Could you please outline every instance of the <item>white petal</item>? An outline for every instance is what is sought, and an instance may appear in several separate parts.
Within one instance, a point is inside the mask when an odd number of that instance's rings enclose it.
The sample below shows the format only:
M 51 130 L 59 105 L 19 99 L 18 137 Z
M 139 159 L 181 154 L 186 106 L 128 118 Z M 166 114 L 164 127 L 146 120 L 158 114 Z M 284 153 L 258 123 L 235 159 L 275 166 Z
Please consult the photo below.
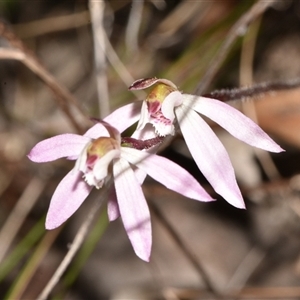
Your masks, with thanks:
M 101 180 L 105 179 L 105 178 L 108 174 L 108 169 L 109 165 L 113 159 L 120 156 L 120 150 L 118 149 L 114 149 L 116 150 L 112 150 L 107 153 L 102 157 L 98 159 L 93 169 L 93 173 L 95 177 L 98 181 Z
M 94 186 L 98 189 L 102 188 L 104 181 L 105 180 L 96 180 L 96 179 L 92 171 L 90 170 L 84 174 L 83 177 L 85 181 L 88 185 L 93 187 Z
M 152 123 L 155 128 L 155 133 L 160 136 L 174 135 L 175 131 L 174 125 L 172 124 L 166 124 L 162 122 L 158 121 L 157 122 L 154 118 Z
M 182 104 L 183 100 L 183 98 L 182 94 L 178 91 L 173 91 L 175 92 L 171 92 L 164 100 L 162 104 L 161 110 L 163 114 L 165 117 L 173 122 L 174 118 L 175 118 L 174 109 L 176 107 Z
M 218 194 L 222 195 L 230 204 L 239 208 L 243 208 L 245 207 L 243 199 L 235 178 L 235 174 L 228 155 L 224 147 L 215 134 L 205 121 L 194 111 L 184 105 L 176 108 L 175 110 L 182 133 L 189 149 L 199 168 Z
M 143 129 L 134 131 L 134 133 L 132 135 L 133 138 L 141 140 L 151 139 L 157 137 L 157 135 L 154 130 L 152 124 L 148 123 L 148 125 L 147 123 Z
M 140 117 L 136 130 L 140 130 L 144 128 L 146 124 L 150 122 L 150 118 L 148 110 L 147 103 L 146 101 L 143 101 L 140 114 Z
M 88 143 L 84 148 L 79 156 L 76 161 L 75 165 L 73 169 L 75 171 L 80 171 L 84 173 L 86 172 L 86 168 L 87 154 L 87 149 L 90 143 Z
M 275 152 L 280 152 L 285 151 L 277 144 L 254 122 L 249 118 L 236 109 L 227 104 L 217 100 L 208 98 L 191 95 L 184 94 L 184 104 L 191 107 L 191 108 L 208 117 L 217 123 L 225 129 L 234 136 L 239 139 L 248 144 L 268 151 Z

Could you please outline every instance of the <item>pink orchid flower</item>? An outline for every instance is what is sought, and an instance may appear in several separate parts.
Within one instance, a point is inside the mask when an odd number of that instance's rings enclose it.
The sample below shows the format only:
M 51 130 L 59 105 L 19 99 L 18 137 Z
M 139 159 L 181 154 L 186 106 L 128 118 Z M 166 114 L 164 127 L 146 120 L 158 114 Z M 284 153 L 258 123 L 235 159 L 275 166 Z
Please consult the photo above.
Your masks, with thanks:
M 201 201 L 209 201 L 213 200 L 194 178 L 187 171 L 168 159 L 133 148 L 127 147 L 140 141 L 129 138 L 122 143 L 119 131 L 105 122 L 100 122 L 94 126 L 83 136 L 75 134 L 63 134 L 42 141 L 32 148 L 28 156 L 32 161 L 39 163 L 51 161 L 64 157 L 71 159 L 77 159 L 75 166 L 62 180 L 57 187 L 52 197 L 46 219 L 46 229 L 53 229 L 59 226 L 75 213 L 94 187 L 101 188 L 110 177 L 114 178 L 114 188 L 111 192 L 111 197 L 108 203 L 108 214 L 111 221 L 121 216 L 123 223 L 136 255 L 145 261 L 149 261 L 151 251 L 152 237 L 149 209 L 140 184 L 142 180 L 136 175 L 135 168 L 139 169 L 170 189 L 190 198 Z M 130 105 L 105 119 L 113 120 L 119 112 L 123 119 L 126 111 L 133 111 Z M 126 123 L 118 119 L 116 123 L 119 128 L 124 128 Z M 133 122 L 137 118 L 130 113 Z
M 227 104 L 217 100 L 209 98 L 181 93 L 173 83 L 165 79 L 150 78 L 137 80 L 130 86 L 129 90 L 136 90 L 148 88 L 155 85 L 142 105 L 141 116 L 137 127 L 137 131 L 141 131 L 145 130 L 145 126 L 149 123 L 153 125 L 156 133 L 161 136 L 173 135 L 175 131 L 174 124 L 178 124 L 187 145 L 197 165 L 217 193 L 221 195 L 224 199 L 237 208 L 246 208 L 241 193 L 237 184 L 233 168 L 228 155 L 224 147 L 216 135 L 210 127 L 199 114 L 201 114 L 211 119 L 225 129 L 235 137 L 248 144 L 272 152 L 280 152 L 284 150 L 277 144 L 256 124 L 250 119 L 237 110 Z

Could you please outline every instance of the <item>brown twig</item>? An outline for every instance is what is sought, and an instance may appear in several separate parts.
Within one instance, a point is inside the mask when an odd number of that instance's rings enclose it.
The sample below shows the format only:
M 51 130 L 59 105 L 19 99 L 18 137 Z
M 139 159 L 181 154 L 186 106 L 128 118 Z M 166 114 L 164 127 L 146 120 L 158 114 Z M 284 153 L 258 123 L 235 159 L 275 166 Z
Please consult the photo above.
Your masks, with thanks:
M 163 214 L 157 205 L 152 201 L 148 203 L 151 210 L 159 220 L 164 227 L 168 232 L 175 242 L 176 244 L 181 250 L 194 267 L 202 280 L 203 280 L 206 286 L 207 290 L 213 294 L 217 299 L 221 298 L 218 294 L 218 293 L 212 284 L 207 274 L 203 268 L 201 264 L 192 252 L 185 244 L 173 227 L 168 221 Z
M 4 23 L 5 22 L 0 21 L 0 36 L 4 37 L 15 49 L 11 48 L 0 48 L 0 59 L 13 59 L 21 61 L 25 65 L 34 73 L 48 86 L 55 96 L 57 103 L 75 129 L 79 132 L 83 132 L 83 128 L 74 117 L 70 106 L 72 105 L 86 118 L 85 114 L 78 104 L 77 100 L 74 97 L 67 89 L 58 82 L 54 76 L 50 74 L 47 70 L 42 64 L 33 52 L 27 48 L 24 44 Z

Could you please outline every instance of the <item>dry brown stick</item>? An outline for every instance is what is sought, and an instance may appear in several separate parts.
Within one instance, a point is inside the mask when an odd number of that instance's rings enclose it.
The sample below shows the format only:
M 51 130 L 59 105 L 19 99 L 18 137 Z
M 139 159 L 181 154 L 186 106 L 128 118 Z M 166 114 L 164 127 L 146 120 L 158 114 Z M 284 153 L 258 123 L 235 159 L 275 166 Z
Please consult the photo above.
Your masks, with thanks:
M 70 109 L 70 105 L 75 106 L 78 110 L 85 118 L 87 117 L 72 94 L 62 85 L 58 82 L 54 76 L 49 73 L 47 69 L 43 66 L 33 52 L 28 49 L 24 44 L 4 23 L 0 21 L 0 36 L 4 37 L 15 49 L 11 48 L 0 48 L 0 58 L 5 59 L 13 59 L 21 61 L 25 65 L 43 81 L 50 89 L 54 93 L 56 101 L 59 106 L 65 114 L 73 126 L 78 132 L 83 133 L 83 127 L 78 123 Z
M 192 252 L 185 244 L 180 237 L 173 227 L 167 220 L 164 216 L 163 214 L 156 204 L 152 201 L 148 203 L 151 210 L 159 220 L 161 223 L 171 236 L 177 245 L 185 255 L 187 258 L 189 260 L 196 270 L 200 277 L 204 282 L 208 291 L 212 293 L 217 299 L 221 299 L 222 298 L 218 293 L 211 282 L 211 281 L 201 264 Z
M 261 0 L 255 4 L 243 15 L 239 19 L 234 25 L 229 32 L 219 51 L 218 52 L 214 58 L 213 56 L 212 62 L 209 66 L 208 70 L 207 70 L 198 86 L 197 86 L 195 94 L 199 95 L 203 94 L 213 79 L 227 55 L 232 45 L 236 38 L 244 34 L 250 24 L 259 16 L 264 13 L 265 10 L 273 4 L 279 0 L 271 0 L 267 1 Z

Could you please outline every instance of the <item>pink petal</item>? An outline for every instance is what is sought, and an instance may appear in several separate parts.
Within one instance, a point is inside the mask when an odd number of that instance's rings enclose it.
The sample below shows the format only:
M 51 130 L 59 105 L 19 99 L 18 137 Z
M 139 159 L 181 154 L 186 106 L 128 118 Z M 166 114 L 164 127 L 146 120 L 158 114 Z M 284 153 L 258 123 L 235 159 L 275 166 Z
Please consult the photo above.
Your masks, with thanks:
M 236 181 L 234 171 L 228 155 L 224 147 L 215 134 L 205 121 L 194 111 L 183 105 L 175 110 L 182 133 L 189 149 L 199 168 L 218 194 L 222 195 L 224 199 L 234 206 L 240 208 L 246 208 L 240 191 Z
M 208 117 L 217 123 L 225 129 L 235 137 L 250 145 L 269 151 L 274 152 L 280 152 L 285 151 L 276 143 L 255 123 L 249 118 L 236 109 L 227 104 L 217 100 L 208 98 L 189 95 L 184 94 L 184 104 L 190 107 L 200 113 Z
M 139 120 L 140 112 L 142 101 L 138 101 L 126 105 L 121 107 L 113 112 L 103 120 L 110 124 L 115 128 L 121 133 L 132 125 Z M 97 138 L 101 136 L 108 136 L 107 130 L 105 128 L 101 123 L 98 123 L 91 128 L 83 135 L 92 138 Z
M 46 219 L 46 229 L 50 230 L 55 228 L 59 226 L 67 220 L 78 209 L 89 194 L 92 188 L 93 187 L 89 186 L 83 181 L 81 172 L 77 172 L 72 170 L 64 177 L 57 187 L 52 197 Z
M 78 156 L 81 152 L 87 143 L 90 142 L 90 138 L 74 134 L 62 134 L 42 141 L 35 145 L 32 149 L 28 155 L 28 158 L 33 161 L 39 163 L 52 161 L 63 157 L 72 156 Z
M 122 148 L 122 157 L 145 172 L 150 176 L 168 188 L 187 197 L 201 201 L 211 201 L 213 200 L 203 188 L 192 175 L 191 175 L 184 169 L 175 163 L 163 157 L 134 149 L 130 148 Z
M 120 212 L 124 226 L 135 252 L 137 256 L 146 261 L 149 261 L 151 252 L 152 239 L 152 235 L 149 209 L 141 187 L 137 181 L 133 171 L 128 162 L 123 159 L 119 159 L 115 161 L 113 169 L 116 193 Z
M 90 137 L 88 138 L 96 139 L 100 137 L 109 137 L 109 134 L 107 130 L 102 123 L 99 122 L 97 123 L 89 129 L 87 131 L 84 135 L 85 136 Z
M 119 131 L 113 126 L 108 123 L 105 123 L 105 126 L 107 130 L 110 135 L 111 139 L 112 137 L 119 145 L 121 142 L 121 135 Z
M 115 187 L 112 187 L 110 190 L 109 197 L 107 205 L 107 208 L 108 218 L 110 222 L 115 220 L 120 217 L 120 213 L 115 190 Z

